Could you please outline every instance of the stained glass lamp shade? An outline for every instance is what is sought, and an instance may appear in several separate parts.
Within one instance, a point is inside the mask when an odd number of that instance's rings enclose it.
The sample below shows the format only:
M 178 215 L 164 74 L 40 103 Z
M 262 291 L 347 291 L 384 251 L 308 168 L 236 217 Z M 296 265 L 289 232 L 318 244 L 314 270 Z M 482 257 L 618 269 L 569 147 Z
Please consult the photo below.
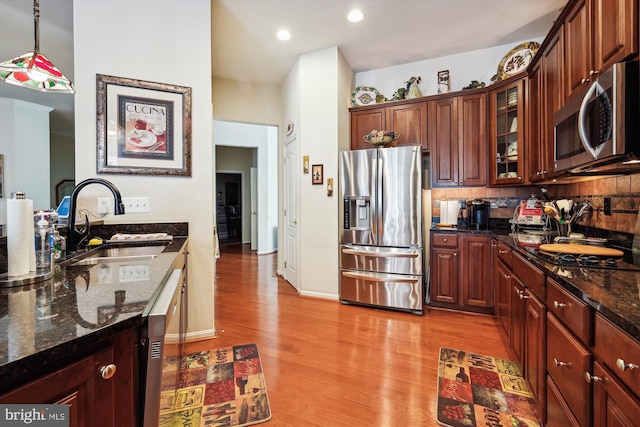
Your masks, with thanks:
M 26 53 L 15 58 L 0 63 L 0 79 L 8 83 L 44 92 L 61 93 L 74 93 L 74 89 L 71 81 L 60 72 L 39 50 L 39 0 L 34 0 L 34 18 L 35 46 L 34 50 Z

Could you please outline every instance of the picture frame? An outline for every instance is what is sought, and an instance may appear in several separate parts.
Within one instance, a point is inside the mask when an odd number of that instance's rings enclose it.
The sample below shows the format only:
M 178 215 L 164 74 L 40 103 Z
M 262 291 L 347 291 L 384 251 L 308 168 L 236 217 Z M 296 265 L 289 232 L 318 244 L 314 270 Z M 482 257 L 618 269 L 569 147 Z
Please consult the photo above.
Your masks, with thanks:
M 323 165 L 321 164 L 315 164 L 317 165 L 312 165 L 312 184 L 315 185 L 322 185 L 323 183 Z
M 438 88 L 437 92 L 438 94 L 442 93 L 446 93 L 450 91 L 450 79 L 449 70 L 438 71 L 437 76 Z
M 135 79 L 96 74 L 97 173 L 153 175 L 158 176 L 191 176 L 191 88 L 177 85 L 144 81 Z
M 333 197 L 334 190 L 333 183 L 333 178 L 327 178 L 327 197 Z

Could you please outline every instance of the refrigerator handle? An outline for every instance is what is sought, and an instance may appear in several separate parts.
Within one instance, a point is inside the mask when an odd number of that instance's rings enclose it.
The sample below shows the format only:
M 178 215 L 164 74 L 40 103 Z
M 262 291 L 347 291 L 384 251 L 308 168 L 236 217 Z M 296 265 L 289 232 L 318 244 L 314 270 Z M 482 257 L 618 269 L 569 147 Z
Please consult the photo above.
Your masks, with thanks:
M 381 253 L 370 251 L 363 251 L 355 249 L 342 249 L 342 253 L 350 255 L 360 255 L 373 258 L 416 258 L 421 254 L 417 251 L 413 252 L 387 252 Z
M 383 190 L 382 186 L 383 182 L 383 161 L 381 156 L 376 156 L 375 163 L 375 199 L 375 226 L 374 235 L 376 244 L 380 244 L 382 240 L 381 235 L 384 231 L 383 225 L 384 223 L 382 216 L 383 210 Z
M 394 277 L 384 276 L 378 276 L 370 274 L 361 274 L 357 272 L 351 271 L 341 271 L 343 276 L 355 279 L 360 279 L 373 282 L 398 283 L 415 283 L 416 281 L 415 276 Z

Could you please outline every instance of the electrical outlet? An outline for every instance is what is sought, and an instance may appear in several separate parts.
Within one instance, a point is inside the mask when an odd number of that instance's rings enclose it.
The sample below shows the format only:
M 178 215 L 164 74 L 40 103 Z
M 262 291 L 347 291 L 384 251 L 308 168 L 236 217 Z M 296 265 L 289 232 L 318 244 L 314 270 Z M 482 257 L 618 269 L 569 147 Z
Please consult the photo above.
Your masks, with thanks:
M 122 201 L 125 207 L 125 214 L 150 212 L 149 201 L 149 197 L 123 197 Z
M 111 211 L 110 207 L 113 202 L 113 198 L 105 197 L 98 197 L 97 200 L 97 210 L 98 214 L 107 214 Z
M 608 216 L 612 215 L 611 210 L 611 198 L 609 197 L 605 197 L 604 200 L 604 214 Z

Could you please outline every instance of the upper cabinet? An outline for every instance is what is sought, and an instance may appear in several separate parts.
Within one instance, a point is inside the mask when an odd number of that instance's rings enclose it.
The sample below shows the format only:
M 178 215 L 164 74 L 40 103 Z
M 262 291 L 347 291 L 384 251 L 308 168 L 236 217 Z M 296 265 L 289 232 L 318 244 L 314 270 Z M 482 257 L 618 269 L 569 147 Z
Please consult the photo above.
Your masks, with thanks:
M 427 103 L 423 102 L 394 103 L 390 105 L 373 108 L 361 109 L 351 109 L 351 149 L 364 149 L 373 147 L 365 142 L 364 137 L 373 130 L 380 130 L 391 131 L 401 134 L 395 145 L 421 145 L 423 150 L 427 150 Z
M 571 8 L 564 21 L 565 53 L 566 68 L 565 80 L 566 98 L 581 90 L 603 70 L 615 63 L 623 61 L 638 52 L 638 23 L 637 0 L 579 0 Z
M 492 90 L 489 94 L 489 124 L 490 170 L 489 179 L 491 185 L 522 184 L 525 176 L 523 169 L 524 139 L 525 130 L 524 125 L 524 76 Z
M 428 102 L 428 143 L 431 151 L 432 173 L 432 183 L 433 187 L 458 186 L 487 186 L 487 149 L 486 126 L 486 93 L 475 93 L 470 95 L 454 96 L 439 99 Z
M 364 136 L 368 134 L 373 130 L 386 130 L 386 116 L 384 107 L 379 107 L 379 108 L 360 110 L 352 110 L 350 114 L 351 118 L 351 139 L 350 146 L 352 150 L 371 148 L 373 147 L 365 142 Z

